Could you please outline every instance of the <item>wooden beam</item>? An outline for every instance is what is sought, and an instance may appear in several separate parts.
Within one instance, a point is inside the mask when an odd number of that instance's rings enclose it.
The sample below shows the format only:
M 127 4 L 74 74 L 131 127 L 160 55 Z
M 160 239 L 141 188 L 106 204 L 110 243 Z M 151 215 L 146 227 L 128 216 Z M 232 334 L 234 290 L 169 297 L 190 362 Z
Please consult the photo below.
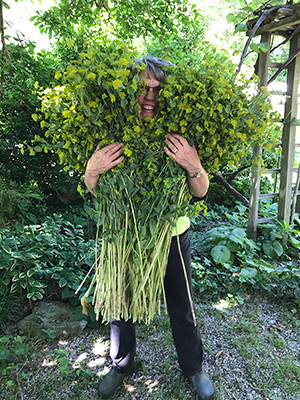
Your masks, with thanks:
M 267 172 L 263 173 L 264 175 L 273 174 L 277 174 L 281 172 L 281 169 L 279 168 L 275 168 L 271 169 L 267 169 Z M 293 172 L 297 172 L 298 170 L 297 166 L 296 168 L 295 166 L 293 169 Z
M 295 25 L 300 24 L 300 4 L 298 1 L 298 3 L 290 5 L 285 5 L 281 7 L 284 8 L 291 10 L 294 14 L 294 15 L 290 17 L 282 18 L 281 19 L 277 21 L 273 21 L 268 24 L 263 25 L 256 31 L 255 35 L 261 35 L 261 34 L 269 32 L 270 33 L 279 30 L 286 30 L 287 27 Z M 247 26 L 250 27 L 246 34 L 248 36 L 249 36 L 252 28 L 255 24 L 258 21 L 259 17 L 251 19 L 247 22 Z
M 292 181 L 294 165 L 295 149 L 295 145 L 296 125 L 292 123 L 293 119 L 297 117 L 298 93 L 300 81 L 300 54 L 298 54 L 296 58 L 288 65 L 287 86 L 287 96 L 285 106 L 285 113 L 283 126 L 282 143 L 281 173 L 280 178 L 280 185 L 279 196 L 278 213 L 280 218 L 287 222 L 290 220 L 292 193 Z M 300 33 L 292 38 L 290 45 L 290 55 L 300 47 Z
M 259 205 L 260 183 L 260 171 L 261 167 L 255 167 L 255 160 L 261 158 L 262 154 L 262 145 L 258 145 L 253 148 L 252 162 L 251 179 L 250 194 L 249 205 L 248 222 L 247 233 L 250 238 L 256 238 L 257 233 L 258 213 Z M 269 44 L 269 48 L 266 53 L 260 52 L 258 62 L 258 67 L 259 87 L 267 86 L 269 64 L 270 48 Z M 271 39 L 271 33 L 264 33 L 261 37 L 261 42 L 266 42 L 270 43 Z
M 288 28 L 295 25 L 299 25 L 300 23 L 300 16 L 296 14 L 295 16 L 284 18 L 278 21 L 274 21 L 271 23 L 264 25 L 263 25 L 259 28 L 257 30 L 255 35 L 260 35 L 264 33 L 270 33 L 278 31 L 284 31 Z
M 270 222 L 278 218 L 276 217 L 278 216 L 270 216 L 272 217 L 267 217 L 258 219 L 258 224 Z
M 270 193 L 266 194 L 261 194 L 259 195 L 259 199 L 274 198 L 275 198 L 279 197 L 279 193 Z

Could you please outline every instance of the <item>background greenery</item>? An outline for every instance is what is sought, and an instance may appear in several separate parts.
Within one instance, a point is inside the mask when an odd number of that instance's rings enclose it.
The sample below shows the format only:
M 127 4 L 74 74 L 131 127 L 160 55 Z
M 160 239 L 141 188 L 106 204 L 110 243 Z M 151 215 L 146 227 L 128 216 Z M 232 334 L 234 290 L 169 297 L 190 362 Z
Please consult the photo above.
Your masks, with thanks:
M 140 47 L 141 52 L 169 58 L 176 62 L 202 60 L 207 53 L 203 43 L 208 31 L 213 32 L 211 36 L 215 52 L 223 56 L 225 43 L 228 57 L 237 63 L 245 41 L 245 32 L 233 34 L 234 24 L 243 24 L 263 2 L 258 1 L 247 3 L 243 1 L 213 1 L 210 9 L 190 6 L 187 1 L 174 0 L 149 2 L 141 0 L 117 2 L 74 0 L 72 9 L 68 0 L 59 0 L 55 7 L 44 13 L 40 12 L 31 20 L 45 33 L 55 38 L 51 50 L 36 51 L 35 44 L 24 38 L 5 37 L 6 48 L 1 48 L 0 125 L 0 293 L 0 329 L 7 334 L 16 321 L 29 312 L 36 302 L 49 296 L 78 305 L 81 293 L 75 295 L 75 291 L 93 260 L 95 226 L 91 200 L 88 194 L 79 195 L 77 189 L 82 177 L 76 171 L 66 171 L 53 151 L 32 154 L 28 152 L 20 153 L 25 141 L 29 142 L 41 134 L 40 124 L 31 117 L 40 106 L 36 93 L 35 81 L 45 88 L 56 84 L 55 73 L 70 62 L 75 55 L 71 48 L 83 49 L 83 42 L 108 43 L 117 38 Z M 196 294 L 208 300 L 232 299 L 242 306 L 250 294 L 259 294 L 286 304 L 294 312 L 296 324 L 300 301 L 299 229 L 300 221 L 296 218 L 292 226 L 279 221 L 260 226 L 258 238 L 252 241 L 246 237 L 247 207 L 239 203 L 212 179 L 211 188 L 206 200 L 208 213 L 193 217 L 191 230 L 193 265 L 193 282 Z M 14 382 L 12 377 L 17 357 L 25 357 L 26 350 L 21 339 L 3 336 L 0 348 L 0 361 L 10 386 Z M 248 198 L 250 185 L 249 168 L 245 169 L 230 183 Z M 225 15 L 232 24 L 232 31 L 227 24 L 220 37 L 215 40 L 216 29 L 211 29 L 216 19 Z M 260 208 L 260 216 L 272 216 L 277 214 L 277 201 L 263 201 Z M 257 54 L 252 50 L 245 62 L 245 72 L 251 76 Z M 278 153 L 264 152 L 266 167 L 276 167 Z M 262 182 L 262 192 L 268 193 L 275 183 L 265 177 Z M 278 62 L 286 58 L 287 48 L 283 47 L 272 60 Z M 256 324 L 250 316 L 242 331 L 246 338 L 248 330 Z M 228 166 L 220 171 L 226 178 L 237 171 Z M 250 163 L 251 154 L 247 154 L 243 164 Z M 268 6 L 283 3 L 272 1 Z M 8 6 L 8 2 L 3 2 L 3 7 Z M 282 73 L 278 79 L 285 79 Z M 90 314 L 89 323 L 94 318 Z

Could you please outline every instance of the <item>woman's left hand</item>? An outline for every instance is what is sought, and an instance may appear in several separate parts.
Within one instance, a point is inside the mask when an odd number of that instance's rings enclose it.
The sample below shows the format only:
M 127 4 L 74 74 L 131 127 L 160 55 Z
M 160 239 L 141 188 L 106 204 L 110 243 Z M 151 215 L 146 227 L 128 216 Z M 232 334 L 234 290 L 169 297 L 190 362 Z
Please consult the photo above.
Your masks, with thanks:
M 190 146 L 188 142 L 185 138 L 178 134 L 169 134 L 165 141 L 166 145 L 164 148 L 165 153 L 172 158 L 183 168 L 187 171 L 188 175 L 193 175 L 199 172 L 202 168 L 201 162 L 199 158 L 197 150 L 195 146 L 196 145 Z
M 188 181 L 190 192 L 195 196 L 199 198 L 203 197 L 207 192 L 209 185 L 209 180 L 207 174 L 203 168 L 196 149 L 195 145 L 190 146 L 188 142 L 185 138 L 180 135 L 176 134 L 168 134 L 167 138 L 165 141 L 166 145 L 164 148 L 165 153 L 176 161 L 181 167 L 185 169 L 188 175 Z M 193 178 L 193 175 L 197 174 L 202 171 L 199 177 Z

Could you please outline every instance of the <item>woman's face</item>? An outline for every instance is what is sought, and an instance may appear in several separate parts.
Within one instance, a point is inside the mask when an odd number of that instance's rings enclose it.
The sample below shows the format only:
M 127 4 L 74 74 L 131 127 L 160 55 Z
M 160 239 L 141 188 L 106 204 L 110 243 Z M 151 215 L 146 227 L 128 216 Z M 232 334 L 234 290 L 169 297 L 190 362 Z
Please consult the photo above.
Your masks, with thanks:
M 142 90 L 142 94 L 138 97 L 138 103 L 141 108 L 141 114 L 140 114 L 142 118 L 148 117 L 153 118 L 155 117 L 158 104 L 157 100 L 156 100 L 159 95 L 160 88 L 161 82 L 157 80 L 150 74 L 150 78 L 147 73 L 146 70 L 140 72 L 139 76 L 140 78 L 140 82 L 145 82 L 145 86 Z

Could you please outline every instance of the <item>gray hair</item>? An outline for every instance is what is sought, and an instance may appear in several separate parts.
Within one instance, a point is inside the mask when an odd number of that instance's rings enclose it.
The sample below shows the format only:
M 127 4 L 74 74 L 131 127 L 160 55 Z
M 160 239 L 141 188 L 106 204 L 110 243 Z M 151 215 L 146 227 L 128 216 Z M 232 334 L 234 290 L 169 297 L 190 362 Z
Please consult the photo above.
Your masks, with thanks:
M 133 71 L 137 71 L 136 70 L 137 65 L 141 65 L 143 62 L 146 66 L 147 67 L 145 69 L 149 78 L 153 77 L 160 82 L 163 82 L 165 78 L 165 73 L 163 70 L 163 66 L 176 66 L 172 62 L 164 60 L 155 56 L 147 55 L 146 56 L 136 59 L 133 66 Z

